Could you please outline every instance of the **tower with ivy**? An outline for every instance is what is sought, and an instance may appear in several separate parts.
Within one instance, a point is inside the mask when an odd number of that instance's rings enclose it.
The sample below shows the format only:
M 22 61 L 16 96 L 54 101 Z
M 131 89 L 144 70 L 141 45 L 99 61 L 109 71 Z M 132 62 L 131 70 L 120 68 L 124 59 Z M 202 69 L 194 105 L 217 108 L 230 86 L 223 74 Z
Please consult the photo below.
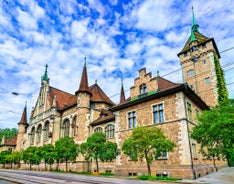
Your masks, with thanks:
M 199 32 L 199 26 L 196 20 L 193 9 L 192 10 L 192 22 L 191 31 L 190 35 L 183 48 L 178 54 L 178 55 L 182 69 L 183 79 L 189 86 L 189 87 L 195 91 L 197 95 L 201 97 L 204 102 L 209 106 L 213 107 L 217 105 L 228 98 L 228 94 L 225 82 L 224 75 L 223 71 L 220 65 L 219 58 L 220 60 L 220 54 L 215 42 L 214 38 L 210 38 L 205 36 Z

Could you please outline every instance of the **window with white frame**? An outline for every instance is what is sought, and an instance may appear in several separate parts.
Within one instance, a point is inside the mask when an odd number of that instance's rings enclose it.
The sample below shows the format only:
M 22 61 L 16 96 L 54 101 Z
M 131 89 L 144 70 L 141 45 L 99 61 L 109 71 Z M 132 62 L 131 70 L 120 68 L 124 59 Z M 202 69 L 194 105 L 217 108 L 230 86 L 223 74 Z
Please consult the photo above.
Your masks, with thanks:
M 166 151 L 165 151 L 161 152 L 161 154 L 155 159 L 168 159 L 168 152 Z
M 192 120 L 192 107 L 191 103 L 187 102 L 187 107 L 188 119 L 191 120 Z
M 103 132 L 103 128 L 99 126 L 100 127 L 96 127 L 94 130 L 95 134 L 97 132 Z
M 44 129 L 45 133 L 44 131 L 44 141 L 47 141 L 49 138 L 49 123 L 48 120 L 45 124 Z
M 195 70 L 192 69 L 188 70 L 187 75 L 189 76 L 193 76 L 195 72 L 193 71 Z
M 128 115 L 128 128 L 131 128 L 129 129 L 136 127 L 136 111 L 131 111 L 133 112 L 129 112 Z
M 112 124 L 110 124 L 106 126 L 105 130 L 106 138 L 114 138 L 115 126 Z
M 67 118 L 64 122 L 64 126 L 63 124 L 64 130 L 64 137 L 67 136 L 69 137 L 70 126 L 70 122 Z
M 205 83 L 207 84 L 211 82 L 210 77 L 206 77 L 208 78 L 205 78 Z
M 72 123 L 73 127 L 73 136 L 76 136 L 77 134 L 77 128 L 76 119 L 76 115 L 73 119 L 73 125 Z
M 39 143 L 41 142 L 42 129 L 42 125 L 40 124 L 37 129 L 37 135 L 36 142 Z
M 140 84 L 140 95 L 147 93 L 147 88 L 146 84 L 142 84 L 141 86 Z
M 160 123 L 164 122 L 164 113 L 163 104 L 162 103 L 160 104 L 154 105 L 153 108 L 154 123 Z

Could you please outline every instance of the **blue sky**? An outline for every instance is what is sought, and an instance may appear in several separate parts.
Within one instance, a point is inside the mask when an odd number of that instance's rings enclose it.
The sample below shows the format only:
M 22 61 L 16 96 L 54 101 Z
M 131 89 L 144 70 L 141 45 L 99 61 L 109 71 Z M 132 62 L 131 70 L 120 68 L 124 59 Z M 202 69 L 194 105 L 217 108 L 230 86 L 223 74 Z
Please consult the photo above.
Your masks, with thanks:
M 101 88 L 109 95 L 114 102 L 118 102 L 121 82 L 123 77 L 125 90 L 129 89 L 133 84 L 133 80 L 138 74 L 138 70 L 144 67 L 154 75 L 159 71 L 161 76 L 175 82 L 182 82 L 180 66 L 177 54 L 181 50 L 190 34 L 192 18 L 191 8 L 193 5 L 197 21 L 200 27 L 199 31 L 207 37 L 214 37 L 221 55 L 221 64 L 224 70 L 230 98 L 234 98 L 234 58 L 234 49 L 224 50 L 234 47 L 234 34 L 233 30 L 234 20 L 234 2 L 230 0 L 223 1 L 217 0 L 206 1 L 202 0 L 169 0 L 165 1 L 151 0 L 72 0 L 63 1 L 53 0 L 19 0 L 11 1 L 1 0 L 0 5 L 0 128 L 17 127 L 26 101 L 28 105 L 28 115 L 35 102 L 40 88 L 40 78 L 43 74 L 45 65 L 49 64 L 48 71 L 50 79 L 50 85 L 73 94 L 78 89 L 85 56 L 86 55 L 89 80 L 90 85 L 94 83 L 96 79 Z M 16 96 L 12 95 L 13 90 L 22 95 Z M 126 91 L 127 97 L 130 91 Z

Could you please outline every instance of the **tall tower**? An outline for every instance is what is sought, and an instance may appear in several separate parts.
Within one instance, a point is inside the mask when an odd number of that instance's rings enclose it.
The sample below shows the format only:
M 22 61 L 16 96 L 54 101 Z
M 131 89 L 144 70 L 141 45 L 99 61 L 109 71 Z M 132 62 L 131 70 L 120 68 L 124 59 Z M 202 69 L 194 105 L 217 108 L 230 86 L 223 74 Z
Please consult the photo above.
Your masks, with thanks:
M 215 58 L 218 60 L 220 57 L 219 51 L 213 38 L 209 38 L 205 36 L 199 32 L 199 26 L 196 20 L 193 9 L 192 10 L 192 19 L 191 34 L 182 50 L 178 54 L 182 68 L 183 78 L 184 82 L 187 82 L 190 87 L 197 93 L 208 106 L 216 106 L 218 103 L 218 95 L 217 80 L 217 76 L 215 66 Z
M 18 132 L 17 137 L 16 150 L 19 151 L 23 149 L 24 147 L 25 138 L 24 136 L 26 132 L 27 126 L 28 128 L 27 115 L 27 110 L 26 103 L 22 114 L 22 116 L 20 122 L 18 124 Z
M 77 101 L 77 115 L 78 129 L 79 141 L 85 141 L 86 139 L 89 135 L 89 131 L 90 113 L 90 101 L 92 94 L 89 89 L 88 82 L 88 78 L 86 64 L 86 57 L 84 65 L 80 82 L 80 85 L 78 91 L 76 91 Z M 81 132 L 81 130 L 85 131 L 85 134 Z

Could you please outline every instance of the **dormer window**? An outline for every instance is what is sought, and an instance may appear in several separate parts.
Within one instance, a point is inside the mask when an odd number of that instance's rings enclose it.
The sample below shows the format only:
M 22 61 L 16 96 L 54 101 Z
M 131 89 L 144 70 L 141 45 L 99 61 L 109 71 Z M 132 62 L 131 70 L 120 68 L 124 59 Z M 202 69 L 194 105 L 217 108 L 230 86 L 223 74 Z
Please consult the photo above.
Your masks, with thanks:
M 146 84 L 142 84 L 140 87 L 140 95 L 147 93 L 147 88 Z
M 191 48 L 191 52 L 195 51 L 199 48 L 196 46 L 192 46 Z

